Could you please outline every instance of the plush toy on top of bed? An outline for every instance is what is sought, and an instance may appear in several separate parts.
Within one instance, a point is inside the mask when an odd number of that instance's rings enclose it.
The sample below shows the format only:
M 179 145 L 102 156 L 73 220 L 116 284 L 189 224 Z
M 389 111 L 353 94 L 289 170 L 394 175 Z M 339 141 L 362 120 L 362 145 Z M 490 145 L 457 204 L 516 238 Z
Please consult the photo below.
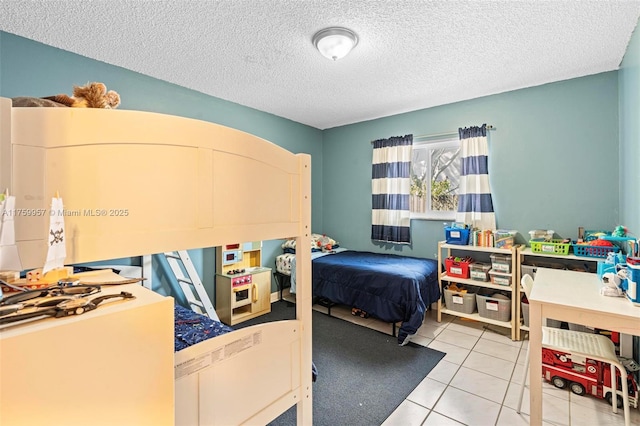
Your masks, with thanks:
M 82 86 L 74 86 L 72 96 L 61 94 L 39 98 L 29 97 L 19 97 L 11 99 L 13 107 L 60 107 L 93 108 L 114 109 L 118 107 L 120 103 L 120 97 L 118 93 L 112 90 L 107 91 L 106 84 L 98 82 L 92 82 Z

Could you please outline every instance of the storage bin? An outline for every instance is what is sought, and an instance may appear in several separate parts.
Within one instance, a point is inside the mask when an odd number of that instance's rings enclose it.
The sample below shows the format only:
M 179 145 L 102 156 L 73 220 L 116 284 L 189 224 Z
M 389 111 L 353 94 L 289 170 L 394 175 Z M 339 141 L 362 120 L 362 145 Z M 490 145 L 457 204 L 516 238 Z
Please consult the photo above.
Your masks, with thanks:
M 466 258 L 464 259 L 449 256 L 451 257 L 445 258 L 445 263 L 447 275 L 451 277 L 465 278 L 469 278 L 470 274 L 469 265 L 473 263 L 473 259 Z
M 508 322 L 511 318 L 511 300 L 491 297 L 478 294 L 476 296 L 477 302 L 477 306 L 480 317 L 488 318 L 494 320 Z
M 446 243 L 450 244 L 463 245 L 467 245 L 469 241 L 469 233 L 470 233 L 469 229 L 461 228 L 445 227 L 445 235 Z
M 494 247 L 499 248 L 506 249 L 510 249 L 513 247 L 515 238 L 517 231 L 496 230 L 494 234 Z
M 523 322 L 524 326 L 529 326 L 529 304 L 527 303 L 521 302 L 521 306 Z
M 530 230 L 529 233 L 530 240 L 545 239 L 551 240 L 552 239 L 555 232 L 554 230 Z
M 447 309 L 463 313 L 468 314 L 475 312 L 476 308 L 476 293 L 469 292 L 465 293 L 460 293 L 456 292 L 446 289 L 444 289 L 445 304 Z
M 492 264 L 492 269 L 497 272 L 507 273 L 511 273 L 511 256 L 507 255 L 491 254 L 490 256 Z
M 512 275 L 507 273 L 501 273 L 496 271 L 492 269 L 492 270 L 489 271 L 490 278 L 492 283 L 495 284 L 507 286 L 510 286 L 512 281 Z
M 470 264 L 470 278 L 474 280 L 486 282 L 489 281 L 489 276 L 488 274 L 492 266 L 489 264 L 479 262 L 475 262 Z
M 535 253 L 543 253 L 561 255 L 565 255 L 569 254 L 570 243 L 564 243 L 562 239 L 553 239 L 549 241 L 546 241 L 542 239 L 532 240 L 530 242 L 531 247 L 531 251 Z
M 598 246 L 583 244 L 573 244 L 573 251 L 576 256 L 590 257 L 597 258 L 607 258 L 608 253 L 612 252 L 616 253 L 621 250 L 618 246 Z
M 628 256 L 627 259 L 627 279 L 625 293 L 628 299 L 635 304 L 640 305 L 640 258 Z
M 534 278 L 537 270 L 537 266 L 529 265 L 522 265 L 522 263 L 520 267 L 521 269 L 521 277 L 527 274 Z

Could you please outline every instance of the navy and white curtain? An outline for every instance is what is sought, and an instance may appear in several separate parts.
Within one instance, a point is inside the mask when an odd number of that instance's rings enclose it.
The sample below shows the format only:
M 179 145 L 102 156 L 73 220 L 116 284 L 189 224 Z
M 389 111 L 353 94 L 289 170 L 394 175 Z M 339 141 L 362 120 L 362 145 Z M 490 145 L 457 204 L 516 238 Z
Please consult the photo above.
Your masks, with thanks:
M 371 240 L 403 244 L 411 243 L 410 234 L 410 206 L 409 202 L 410 184 L 410 170 L 412 155 L 413 135 L 407 135 L 403 137 L 395 137 L 373 141 L 372 182 L 372 219 Z
M 486 123 L 480 127 L 476 126 L 458 129 L 461 143 L 461 171 L 458 204 L 458 209 L 456 215 L 456 221 L 471 225 L 472 228 L 496 230 L 496 225 L 488 172 L 488 148 Z

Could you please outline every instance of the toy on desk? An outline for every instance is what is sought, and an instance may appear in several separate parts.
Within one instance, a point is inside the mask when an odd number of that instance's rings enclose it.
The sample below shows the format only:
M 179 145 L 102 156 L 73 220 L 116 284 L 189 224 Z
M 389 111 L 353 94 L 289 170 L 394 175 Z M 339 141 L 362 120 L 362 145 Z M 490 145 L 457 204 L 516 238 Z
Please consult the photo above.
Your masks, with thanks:
M 616 273 L 610 272 L 608 272 L 603 275 L 602 282 L 606 285 L 600 289 L 600 294 L 604 296 L 617 297 L 623 297 L 624 293 L 621 287 L 622 282 L 622 278 Z

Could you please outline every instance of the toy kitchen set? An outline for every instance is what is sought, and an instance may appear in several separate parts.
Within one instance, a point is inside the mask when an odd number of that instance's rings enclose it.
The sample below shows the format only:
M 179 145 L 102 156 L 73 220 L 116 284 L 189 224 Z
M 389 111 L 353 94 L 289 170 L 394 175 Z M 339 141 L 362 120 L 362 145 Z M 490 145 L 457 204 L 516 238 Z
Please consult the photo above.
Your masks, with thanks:
M 216 248 L 216 310 L 221 322 L 231 326 L 250 319 L 270 312 L 271 308 L 270 298 L 271 288 L 271 269 L 261 266 L 261 256 L 262 242 L 253 242 L 229 244 Z

